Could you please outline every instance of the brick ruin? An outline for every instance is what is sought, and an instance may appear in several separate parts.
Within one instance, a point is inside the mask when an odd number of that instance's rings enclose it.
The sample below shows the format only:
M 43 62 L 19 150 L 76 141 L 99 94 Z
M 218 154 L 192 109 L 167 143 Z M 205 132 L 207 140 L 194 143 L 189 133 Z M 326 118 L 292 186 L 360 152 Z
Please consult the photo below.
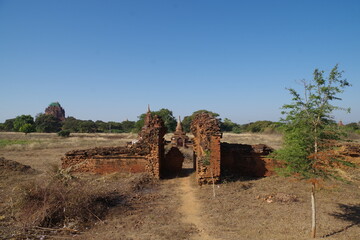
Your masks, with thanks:
M 273 161 L 267 157 L 273 150 L 273 149 L 263 144 L 254 145 L 238 144 L 230 144 L 225 142 L 221 144 L 221 164 L 222 174 L 228 174 L 242 176 L 255 177 L 259 177 L 270 176 L 273 172 Z
M 65 111 L 61 106 L 59 102 L 52 102 L 45 110 L 45 114 L 49 115 L 53 115 L 53 116 L 61 121 L 64 121 L 65 119 Z
M 180 117 L 179 118 L 177 124 L 177 126 L 172 138 L 171 139 L 171 143 L 173 146 L 180 147 L 188 147 L 189 143 L 190 143 L 189 138 L 183 130 L 183 129 Z
M 159 116 L 151 116 L 150 109 L 146 115 L 144 126 L 139 135 L 139 139 L 135 144 L 125 147 L 106 147 L 71 151 L 66 153 L 62 160 L 62 168 L 69 168 L 74 172 L 90 172 L 103 174 L 117 172 L 128 172 L 132 173 L 143 172 L 147 172 L 156 178 L 160 178 L 160 168 L 165 159 L 164 144 L 164 136 L 166 132 L 166 128 L 162 120 Z
M 180 148 L 175 147 L 171 147 L 169 151 L 166 153 L 165 157 L 165 161 L 162 162 L 161 169 L 161 176 L 164 177 L 172 177 L 177 176 L 181 173 L 184 160 L 184 156 L 179 149 Z
M 152 116 L 149 108 L 144 121 L 144 126 L 139 134 L 139 138 L 136 143 L 125 147 L 105 147 L 71 151 L 66 153 L 62 160 L 62 168 L 68 168 L 74 172 L 87 172 L 103 174 L 118 172 L 132 173 L 147 172 L 156 178 L 163 178 L 177 176 L 181 173 L 184 157 L 177 145 L 172 144 L 171 148 L 165 153 L 165 143 L 164 136 L 166 132 L 166 128 L 162 119 L 158 116 Z M 194 117 L 191 126 L 191 130 L 194 136 L 192 145 L 194 154 L 193 162 L 198 184 L 202 184 L 216 182 L 220 181 L 221 177 L 228 174 L 255 177 L 271 176 L 272 162 L 267 156 L 273 150 L 265 145 L 257 145 L 233 144 L 221 142 L 222 135 L 219 124 L 219 120 L 206 113 L 200 113 Z
M 103 174 L 111 173 L 116 172 L 129 172 L 131 173 L 144 172 L 146 168 L 146 155 L 148 154 L 146 149 L 141 149 L 144 151 L 139 151 L 139 149 L 123 147 L 103 147 L 101 148 L 97 148 L 81 150 L 74 150 L 66 153 L 62 160 L 62 168 L 70 168 L 72 172 L 89 172 Z
M 199 184 L 207 183 L 212 182 L 217 182 L 220 180 L 221 170 L 221 147 L 220 140 L 222 136 L 220 129 L 220 125 L 218 120 L 207 113 L 201 113 L 196 115 L 192 121 L 191 130 L 194 136 L 193 142 L 194 160 L 194 168 L 196 171 L 196 177 Z
M 196 172 L 197 181 L 200 185 L 206 183 L 218 182 L 222 176 L 231 174 L 232 175 L 255 177 L 262 177 L 272 175 L 273 161 L 266 156 L 274 150 L 263 144 L 256 145 L 236 144 L 231 144 L 221 141 L 222 134 L 220 130 L 220 125 L 218 120 L 207 113 L 202 113 L 197 115 L 196 115 L 192 122 L 191 129 L 194 136 L 193 142 L 194 158 L 194 168 Z

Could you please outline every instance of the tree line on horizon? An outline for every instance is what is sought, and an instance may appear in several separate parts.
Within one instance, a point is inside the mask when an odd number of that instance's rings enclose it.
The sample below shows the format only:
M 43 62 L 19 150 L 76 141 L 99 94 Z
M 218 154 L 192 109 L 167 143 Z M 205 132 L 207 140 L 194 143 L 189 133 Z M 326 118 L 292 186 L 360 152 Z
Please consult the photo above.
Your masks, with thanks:
M 144 113 L 139 116 L 137 121 L 126 120 L 121 122 L 111 121 L 106 122 L 99 120 L 95 121 L 89 120 L 81 120 L 70 116 L 61 121 L 52 115 L 40 113 L 34 118 L 30 115 L 21 115 L 11 119 L 7 119 L 4 123 L 0 123 L 0 131 L 29 133 L 33 132 L 50 133 L 56 133 L 62 131 L 66 131 L 70 133 L 136 133 L 140 131 L 143 126 L 146 113 Z M 188 133 L 190 132 L 190 128 L 191 122 L 195 115 L 204 112 L 208 113 L 215 117 L 219 120 L 222 132 L 239 133 L 249 132 L 252 133 L 281 133 L 283 128 L 284 123 L 265 120 L 252 122 L 245 124 L 239 124 L 234 122 L 227 118 L 221 119 L 219 114 L 217 113 L 206 110 L 199 110 L 194 112 L 189 116 L 185 116 L 182 121 L 183 130 Z M 171 110 L 163 108 L 158 111 L 151 112 L 151 114 L 160 116 L 163 120 L 165 125 L 170 133 L 175 131 L 177 125 L 177 121 Z M 344 125 L 343 128 L 348 132 L 360 134 L 360 122 L 356 123 L 354 122 Z
M 144 124 L 146 113 L 144 113 L 139 116 L 137 121 L 132 121 L 126 120 L 121 122 L 111 121 L 106 122 L 99 120 L 95 121 L 89 120 L 81 120 L 71 116 L 62 121 L 53 116 L 54 115 L 39 113 L 35 118 L 30 115 L 20 115 L 15 118 L 5 120 L 5 122 L 0 124 L 0 131 L 29 133 L 33 132 L 50 133 L 56 133 L 62 131 L 67 131 L 71 133 L 136 133 L 140 131 Z M 217 113 L 206 110 L 199 110 L 194 112 L 189 116 L 185 116 L 182 121 L 183 130 L 189 133 L 192 119 L 199 113 L 205 112 L 210 114 L 219 120 L 221 129 L 224 132 L 240 133 L 245 132 L 263 132 L 270 133 L 277 132 L 282 123 L 277 122 L 267 121 L 258 121 L 246 124 L 236 124 L 226 117 L 223 121 L 218 113 Z M 160 116 L 163 120 L 166 127 L 169 133 L 174 132 L 177 125 L 177 121 L 171 110 L 163 108 L 158 111 L 152 111 L 151 114 Z

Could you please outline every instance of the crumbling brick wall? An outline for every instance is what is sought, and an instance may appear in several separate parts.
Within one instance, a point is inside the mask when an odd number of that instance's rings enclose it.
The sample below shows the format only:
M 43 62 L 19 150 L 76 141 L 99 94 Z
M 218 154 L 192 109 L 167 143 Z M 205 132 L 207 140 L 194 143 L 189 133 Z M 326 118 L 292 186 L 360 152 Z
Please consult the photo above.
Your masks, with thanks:
M 222 135 L 220 130 L 219 121 L 211 115 L 207 113 L 201 113 L 196 115 L 192 121 L 191 130 L 194 136 L 193 140 L 194 160 L 195 165 L 197 182 L 200 184 L 219 181 L 221 172 L 220 166 L 221 158 L 221 149 L 220 142 Z
M 81 150 L 74 150 L 66 153 L 62 160 L 62 168 L 70 168 L 71 166 L 71 171 L 76 172 L 89 172 L 103 174 L 117 172 L 131 172 L 129 173 L 145 172 L 146 166 L 146 151 L 139 151 L 139 149 L 122 147 L 104 147 L 100 148 L 97 148 Z
M 262 177 L 271 175 L 273 171 L 273 161 L 266 156 L 274 150 L 269 147 L 263 144 L 254 145 L 238 144 L 221 143 L 221 164 L 222 174 L 233 174 L 241 176 L 258 177 Z
M 184 160 L 184 156 L 180 150 L 176 147 L 171 147 L 171 149 L 165 154 L 165 158 L 163 162 L 162 161 L 161 172 L 161 176 L 164 177 L 170 177 L 177 176 L 180 174 Z
M 160 172 L 161 164 L 164 160 L 164 136 L 166 132 L 166 129 L 163 122 L 160 117 L 156 116 L 152 117 L 150 112 L 148 112 L 142 130 L 139 135 L 139 141 L 135 144 L 128 147 L 107 147 L 82 150 L 68 151 L 62 159 L 62 167 L 67 168 L 71 167 L 71 171 L 78 172 L 108 173 L 117 172 L 147 172 L 156 178 L 160 178 Z
M 159 116 L 155 115 L 156 116 L 151 116 L 151 114 L 148 110 L 145 120 L 144 126 L 142 130 L 139 135 L 141 140 L 135 145 L 142 146 L 148 150 L 148 155 L 145 157 L 147 158 L 146 171 L 155 177 L 159 179 L 161 175 L 160 173 L 161 165 L 164 160 L 165 156 L 164 143 L 165 142 L 164 137 L 167 131 L 163 121 Z

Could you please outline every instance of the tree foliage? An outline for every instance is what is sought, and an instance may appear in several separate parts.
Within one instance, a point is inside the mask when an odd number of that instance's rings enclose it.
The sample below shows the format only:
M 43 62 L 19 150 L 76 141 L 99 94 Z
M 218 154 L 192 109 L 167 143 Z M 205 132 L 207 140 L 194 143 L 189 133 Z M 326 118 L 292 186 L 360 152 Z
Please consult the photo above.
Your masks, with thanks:
M 226 132 L 240 133 L 242 132 L 241 127 L 242 126 L 238 124 L 231 121 L 230 119 L 226 118 L 225 118 L 223 122 L 222 121 L 220 125 L 221 131 Z
M 62 129 L 65 130 L 72 132 L 79 132 L 79 128 L 80 120 L 75 119 L 77 118 L 72 117 L 68 117 L 64 120 L 63 124 Z
M 127 120 L 122 122 L 118 122 L 112 121 L 106 122 L 99 120 L 95 122 L 91 120 L 80 120 L 73 117 L 67 117 L 63 123 L 62 129 L 65 130 L 75 133 L 77 132 L 88 133 L 100 132 L 115 133 L 131 132 L 133 131 L 135 126 L 135 122 Z
M 267 133 L 271 133 L 280 131 L 279 129 L 282 125 L 281 123 L 264 120 L 265 121 L 259 121 L 253 122 L 246 124 L 242 125 L 242 127 L 243 131 L 247 132 L 258 133 L 263 133 L 261 132 Z
M 324 159 L 318 156 L 319 152 L 326 149 L 331 148 L 331 140 L 337 140 L 342 136 L 337 125 L 333 120 L 332 114 L 334 110 L 348 110 L 331 104 L 336 100 L 342 100 L 337 96 L 342 93 L 346 87 L 350 86 L 347 80 L 342 78 L 342 71 L 338 70 L 337 64 L 331 71 L 326 79 L 324 76 L 324 72 L 317 69 L 314 72 L 314 78 L 311 82 L 302 81 L 304 89 L 302 94 L 292 88 L 288 89 L 292 97 L 292 103 L 283 105 L 284 123 L 284 147 L 280 150 L 276 152 L 276 158 L 285 164 L 284 173 L 291 174 L 299 174 L 304 177 L 325 176 L 326 174 L 323 168 L 317 168 L 320 164 L 318 162 Z
M 57 133 L 58 135 L 58 136 L 66 138 L 66 137 L 70 137 L 70 131 L 66 130 L 62 130 Z
M 13 130 L 17 132 L 21 130 L 20 129 L 23 125 L 28 124 L 34 125 L 32 124 L 34 124 L 34 120 L 32 116 L 30 115 L 20 115 L 22 116 L 17 116 L 14 121 L 13 124 Z
M 162 119 L 164 122 L 165 127 L 166 127 L 168 132 L 174 132 L 176 128 L 177 123 L 176 119 L 173 115 L 172 111 L 171 111 L 168 109 L 163 108 L 158 111 L 152 111 L 151 114 L 152 116 L 157 115 L 162 118 Z M 146 114 L 145 112 L 138 117 L 139 119 L 135 124 L 135 128 L 138 133 L 141 129 L 143 127 Z
M 15 118 L 11 119 L 7 119 L 4 123 L 3 125 L 4 131 L 14 131 L 14 124 Z
M 19 131 L 24 133 L 27 134 L 33 132 L 35 132 L 35 126 L 33 124 L 27 123 L 23 125 L 22 125 L 19 130 Z
M 35 123 L 36 127 L 36 131 L 39 132 L 52 133 L 57 132 L 61 130 L 62 124 L 60 120 L 52 115 L 48 114 L 39 114 L 36 118 Z
M 97 127 L 94 121 L 90 120 L 85 120 L 87 121 L 81 121 L 79 124 L 79 132 L 84 133 L 93 133 L 97 132 Z

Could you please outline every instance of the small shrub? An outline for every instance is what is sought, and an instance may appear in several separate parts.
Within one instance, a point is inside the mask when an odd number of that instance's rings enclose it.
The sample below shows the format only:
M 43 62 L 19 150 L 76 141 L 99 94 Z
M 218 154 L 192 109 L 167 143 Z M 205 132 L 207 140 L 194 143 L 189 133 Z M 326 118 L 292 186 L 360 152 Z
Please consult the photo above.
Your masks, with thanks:
M 69 137 L 70 135 L 70 131 L 66 130 L 62 130 L 58 132 L 58 136 L 63 137 Z

